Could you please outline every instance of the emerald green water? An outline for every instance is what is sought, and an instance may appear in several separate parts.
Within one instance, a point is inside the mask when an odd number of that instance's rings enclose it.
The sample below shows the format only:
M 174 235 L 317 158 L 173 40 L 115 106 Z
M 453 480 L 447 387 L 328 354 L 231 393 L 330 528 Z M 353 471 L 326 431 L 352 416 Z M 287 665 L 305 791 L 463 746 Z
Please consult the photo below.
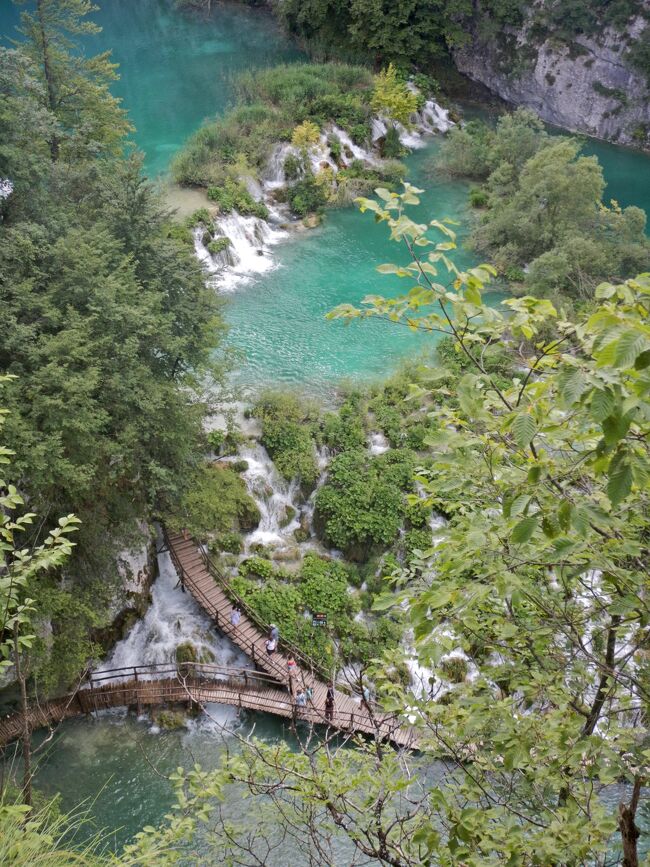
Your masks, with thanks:
M 430 350 L 432 339 L 375 320 L 346 326 L 325 321 L 324 314 L 341 301 L 357 303 L 369 292 L 390 293 L 399 285 L 375 272 L 377 263 L 403 258 L 401 252 L 387 243 L 385 227 L 375 225 L 371 218 L 350 209 L 330 213 L 323 227 L 294 236 L 273 249 L 278 268 L 237 288 L 227 310 L 232 344 L 245 354 L 235 377 L 253 387 L 275 382 L 306 386 L 315 393 L 328 391 L 343 378 L 365 379 L 388 374 L 405 356 Z M 233 79 L 242 70 L 305 58 L 283 35 L 269 14 L 242 6 L 215 3 L 210 18 L 183 14 L 173 10 L 172 0 L 104 0 L 98 19 L 104 29 L 101 35 L 88 41 L 89 52 L 111 48 L 122 75 L 114 90 L 122 99 L 136 128 L 134 140 L 145 153 L 147 170 L 153 177 L 165 171 L 174 152 L 204 119 L 223 112 L 233 98 Z M 171 792 L 164 778 L 177 764 L 215 764 L 224 745 L 218 735 L 202 727 L 189 733 L 150 734 L 145 724 L 111 718 L 88 722 L 65 723 L 47 754 L 41 757 L 36 784 L 48 793 L 62 792 L 65 808 L 96 796 L 91 810 L 99 826 L 114 828 L 117 843 L 127 840 L 142 824 L 158 822 L 171 804 Z M 607 197 L 650 210 L 650 159 L 642 154 L 588 140 L 586 150 L 599 156 L 608 181 Z M 461 220 L 465 214 L 466 186 L 427 178 L 425 166 L 437 144 L 408 158 L 411 181 L 428 189 L 416 216 L 421 219 L 448 216 Z M 10 38 L 19 15 L 8 0 L 0 0 L 0 41 Z M 257 732 L 266 738 L 285 737 L 279 722 L 261 719 Z M 470 262 L 468 252 L 460 251 L 459 264 Z
M 277 268 L 240 285 L 232 297 L 226 315 L 231 327 L 230 342 L 243 353 L 234 380 L 256 388 L 271 383 L 298 385 L 318 393 L 328 393 L 341 378 L 370 379 L 391 372 L 405 356 L 428 351 L 436 340 L 375 320 L 349 326 L 324 320 L 325 313 L 340 302 L 358 303 L 368 292 L 390 293 L 398 286 L 373 270 L 380 262 L 400 258 L 400 252 L 387 243 L 385 227 L 375 225 L 371 218 L 349 209 L 329 213 L 324 227 L 303 233 L 274 248 Z M 242 5 L 215 2 L 210 16 L 177 12 L 171 0 L 105 0 L 97 18 L 104 32 L 88 41 L 87 50 L 111 48 L 122 75 L 114 91 L 122 98 L 136 129 L 134 140 L 145 153 L 147 170 L 152 176 L 164 172 L 173 153 L 205 118 L 222 113 L 233 99 L 233 80 L 240 71 L 276 63 L 301 60 L 305 57 L 285 38 L 270 14 Z M 584 150 L 600 157 L 608 183 L 605 197 L 650 209 L 650 158 L 645 155 L 588 139 Z M 466 185 L 458 182 L 444 183 L 426 176 L 423 170 L 436 143 L 408 158 L 411 180 L 427 190 L 417 216 L 422 219 L 448 216 L 462 220 L 466 214 Z M 6 0 L 2 0 L 0 23 L 5 37 L 18 20 L 17 10 Z M 461 251 L 458 264 L 469 264 L 469 254 Z

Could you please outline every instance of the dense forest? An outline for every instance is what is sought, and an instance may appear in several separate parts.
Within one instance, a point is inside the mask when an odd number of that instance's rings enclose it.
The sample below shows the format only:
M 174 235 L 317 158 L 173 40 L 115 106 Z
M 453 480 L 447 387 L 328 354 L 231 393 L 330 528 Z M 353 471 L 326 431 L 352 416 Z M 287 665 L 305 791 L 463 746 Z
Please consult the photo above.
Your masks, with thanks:
M 37 0 L 22 7 L 20 39 L 0 49 L 0 463 L 0 670 L 7 706 L 19 720 L 20 763 L 4 765 L 0 783 L 0 864 L 284 864 L 358 865 L 639 865 L 647 862 L 650 683 L 648 577 L 650 243 L 644 209 L 610 199 L 603 168 L 578 137 L 552 131 L 528 108 L 467 121 L 444 89 L 452 49 L 465 41 L 475 5 L 456 0 L 277 2 L 273 13 L 313 56 L 239 75 L 228 110 L 199 126 L 170 161 L 170 176 L 192 204 L 183 214 L 171 207 L 169 187 L 149 180 L 125 105 L 112 93 L 119 72 L 109 53 L 86 54 L 86 40 L 99 32 L 88 0 Z M 78 696 L 87 674 L 146 623 L 118 617 L 130 590 L 119 562 L 142 550 L 161 554 L 162 527 L 194 546 L 193 556 L 210 565 L 240 615 L 269 633 L 265 653 L 312 665 L 311 682 L 351 699 L 369 729 L 337 726 L 328 707 L 317 725 L 298 701 L 291 672 L 276 679 L 293 710 L 280 737 L 235 726 L 228 749 L 191 758 L 170 777 L 168 806 L 120 848 L 38 787 L 35 723 L 50 698 Z M 246 392 L 231 377 L 244 362 L 227 337 L 228 295 L 218 283 L 246 258 L 264 259 L 274 232 L 299 245 L 345 208 L 384 234 L 375 292 L 328 308 L 327 319 L 361 345 L 367 325 L 422 335 L 427 347 L 400 362 L 388 358 L 382 379 L 336 382 L 328 400 L 275 381 Z M 537 35 L 567 43 L 647 13 L 637 0 L 530 4 L 504 0 L 481 5 L 495 27 L 517 27 L 532 16 Z M 169 659 L 180 681 L 219 664 L 214 639 L 220 620 L 187 635 L 173 610 Z M 423 164 L 431 184 L 462 182 L 465 226 L 431 209 L 410 179 L 410 157 L 435 136 L 438 145 Z M 186 729 L 211 708 L 192 699 L 151 711 L 155 729 Z M 629 63 L 647 72 L 646 44 L 629 38 Z M 213 4 L 196 1 L 174 14 L 211 18 Z M 167 592 L 190 596 L 180 572 Z M 236 620 L 224 631 L 242 651 Z M 244 671 L 268 671 L 254 654 Z M 56 751 L 57 724 L 42 741 Z M 397 748 L 404 731 L 416 749 Z M 147 611 L 148 585 L 136 613 Z

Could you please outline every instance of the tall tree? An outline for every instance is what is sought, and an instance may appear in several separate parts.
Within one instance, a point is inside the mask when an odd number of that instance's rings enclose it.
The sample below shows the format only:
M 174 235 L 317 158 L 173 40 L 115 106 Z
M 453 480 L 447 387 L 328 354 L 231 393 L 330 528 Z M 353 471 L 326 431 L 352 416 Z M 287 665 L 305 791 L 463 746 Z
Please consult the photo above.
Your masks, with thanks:
M 129 126 L 119 100 L 110 93 L 110 85 L 117 77 L 117 66 L 110 61 L 110 51 L 87 58 L 78 38 L 96 34 L 102 29 L 86 17 L 99 8 L 87 0 L 36 0 L 33 12 L 24 11 L 21 15 L 21 31 L 26 41 L 22 48 L 31 59 L 43 85 L 42 97 L 44 105 L 58 121 L 59 129 L 52 131 L 49 142 L 52 160 L 58 160 L 62 147 L 73 158 L 82 150 L 101 152 L 119 150 Z M 20 6 L 27 0 L 13 0 Z

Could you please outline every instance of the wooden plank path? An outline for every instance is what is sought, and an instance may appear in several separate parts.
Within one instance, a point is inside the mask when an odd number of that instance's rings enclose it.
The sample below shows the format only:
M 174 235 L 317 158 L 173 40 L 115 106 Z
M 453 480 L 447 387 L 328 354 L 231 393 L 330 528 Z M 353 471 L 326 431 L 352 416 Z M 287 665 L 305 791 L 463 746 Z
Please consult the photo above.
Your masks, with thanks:
M 267 625 L 259 622 L 253 613 L 233 591 L 226 576 L 219 572 L 210 559 L 194 540 L 181 534 L 165 531 L 165 541 L 181 582 L 207 614 L 214 620 L 219 629 L 250 657 L 257 666 L 284 684 L 293 692 L 298 688 L 310 686 L 313 690 L 313 707 L 321 710 L 323 720 L 327 688 L 326 675 L 315 662 L 281 640 L 278 650 L 271 655 L 267 654 L 265 644 L 269 634 Z M 379 720 L 373 718 L 366 708 L 345 692 L 335 688 L 334 712 L 346 720 L 354 719 L 356 730 L 368 733 L 375 733 Z M 385 725 L 391 727 L 393 732 L 390 739 L 400 746 L 414 746 L 414 733 L 407 728 L 398 728 L 385 717 Z M 235 604 L 242 610 L 241 621 L 237 627 L 232 626 L 230 619 Z M 289 674 L 288 656 L 292 654 L 297 664 L 291 678 Z
M 93 672 L 84 686 L 65 696 L 31 706 L 29 712 L 29 730 L 52 726 L 68 718 L 114 707 L 132 707 L 139 711 L 144 706 L 183 702 L 203 705 L 214 702 L 271 714 L 293 720 L 325 725 L 340 732 L 371 735 L 406 748 L 417 749 L 416 732 L 380 711 L 374 712 L 344 691 L 336 688 L 333 712 L 328 719 L 325 712 L 327 675 L 318 665 L 281 639 L 279 650 L 269 656 L 265 647 L 268 629 L 232 590 L 228 581 L 194 542 L 180 534 L 165 533 L 166 544 L 183 586 L 214 621 L 218 628 L 249 656 L 257 668 L 236 668 L 200 663 L 170 663 L 145 665 Z M 22 732 L 22 714 L 16 712 L 0 720 L 0 746 L 18 738 Z M 294 696 L 298 688 L 312 687 L 313 695 L 306 707 L 297 707 Z M 235 628 L 229 621 L 235 604 L 243 611 L 240 622 Z M 297 664 L 291 674 L 288 665 L 289 655 L 294 655 Z
M 52 727 L 65 719 L 117 707 L 131 707 L 139 709 L 147 706 L 171 703 L 192 702 L 200 705 L 218 703 L 271 714 L 296 721 L 325 725 L 342 732 L 361 732 L 372 734 L 391 741 L 395 740 L 395 727 L 386 720 L 374 726 L 354 713 L 334 709 L 332 721 L 325 720 L 324 711 L 311 703 L 306 707 L 297 707 L 291 695 L 280 687 L 261 682 L 253 670 L 248 671 L 249 684 L 242 683 L 242 669 L 236 676 L 224 679 L 208 680 L 193 672 L 186 676 L 172 676 L 143 680 L 142 676 L 104 682 L 30 708 L 30 728 Z M 22 714 L 15 713 L 0 720 L 0 746 L 19 738 L 22 732 Z M 105 672 L 113 677 L 120 677 L 112 672 Z

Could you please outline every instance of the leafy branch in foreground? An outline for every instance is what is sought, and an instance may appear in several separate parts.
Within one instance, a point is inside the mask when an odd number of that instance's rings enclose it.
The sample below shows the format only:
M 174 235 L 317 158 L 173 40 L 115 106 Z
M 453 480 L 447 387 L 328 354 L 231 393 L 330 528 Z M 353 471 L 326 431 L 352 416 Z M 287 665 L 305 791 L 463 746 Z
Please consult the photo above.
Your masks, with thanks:
M 23 721 L 22 743 L 24 768 L 23 795 L 26 804 L 31 806 L 31 730 L 28 715 L 26 656 L 33 645 L 32 618 L 35 612 L 34 601 L 29 594 L 34 592 L 34 582 L 40 574 L 62 565 L 71 554 L 73 543 L 69 537 L 77 528 L 79 521 L 73 514 L 60 519 L 57 526 L 46 535 L 41 545 L 18 547 L 18 535 L 29 531 L 36 517 L 34 513 L 23 511 L 24 501 L 16 486 L 0 478 L 0 673 L 5 669 L 13 667 L 20 692 Z M 0 445 L 0 465 L 9 466 L 12 451 Z M 8 411 L 0 408 L 0 430 Z M 14 377 L 0 375 L 0 385 Z
M 429 549 L 393 574 L 393 590 L 375 603 L 379 611 L 398 605 L 408 615 L 423 687 L 417 696 L 392 683 L 377 661 L 374 686 L 385 711 L 394 711 L 419 729 L 420 757 L 399 756 L 377 742 L 354 750 L 311 731 L 296 753 L 254 743 L 242 781 L 255 797 L 273 799 L 279 823 L 301 839 L 313 862 L 320 855 L 325 861 L 341 836 L 351 848 L 350 864 L 369 858 L 389 865 L 606 865 L 621 846 L 627 867 L 638 865 L 636 810 L 648 773 L 647 717 L 650 695 L 648 663 L 648 421 L 650 417 L 650 275 L 598 288 L 596 305 L 576 322 L 564 321 L 549 301 L 532 298 L 509 299 L 498 310 L 483 303 L 482 292 L 494 272 L 488 265 L 461 272 L 451 260 L 456 235 L 446 222 L 416 223 L 406 213 L 420 192 L 409 185 L 401 195 L 378 189 L 379 202 L 362 200 L 361 207 L 389 226 L 391 239 L 406 245 L 411 258 L 409 266 L 383 265 L 378 270 L 407 280 L 407 293 L 395 298 L 368 296 L 360 309 L 344 304 L 331 318 L 379 317 L 415 329 L 449 336 L 465 371 L 454 380 L 438 369 L 411 389 L 411 400 L 427 409 L 434 432 L 428 438 L 427 466 L 417 473 L 418 497 L 448 516 Z M 517 362 L 514 375 L 495 377 L 488 362 L 491 352 L 506 348 Z M 449 654 L 465 661 L 459 676 L 449 677 Z M 235 863 L 256 864 L 255 855 L 241 849 Z

